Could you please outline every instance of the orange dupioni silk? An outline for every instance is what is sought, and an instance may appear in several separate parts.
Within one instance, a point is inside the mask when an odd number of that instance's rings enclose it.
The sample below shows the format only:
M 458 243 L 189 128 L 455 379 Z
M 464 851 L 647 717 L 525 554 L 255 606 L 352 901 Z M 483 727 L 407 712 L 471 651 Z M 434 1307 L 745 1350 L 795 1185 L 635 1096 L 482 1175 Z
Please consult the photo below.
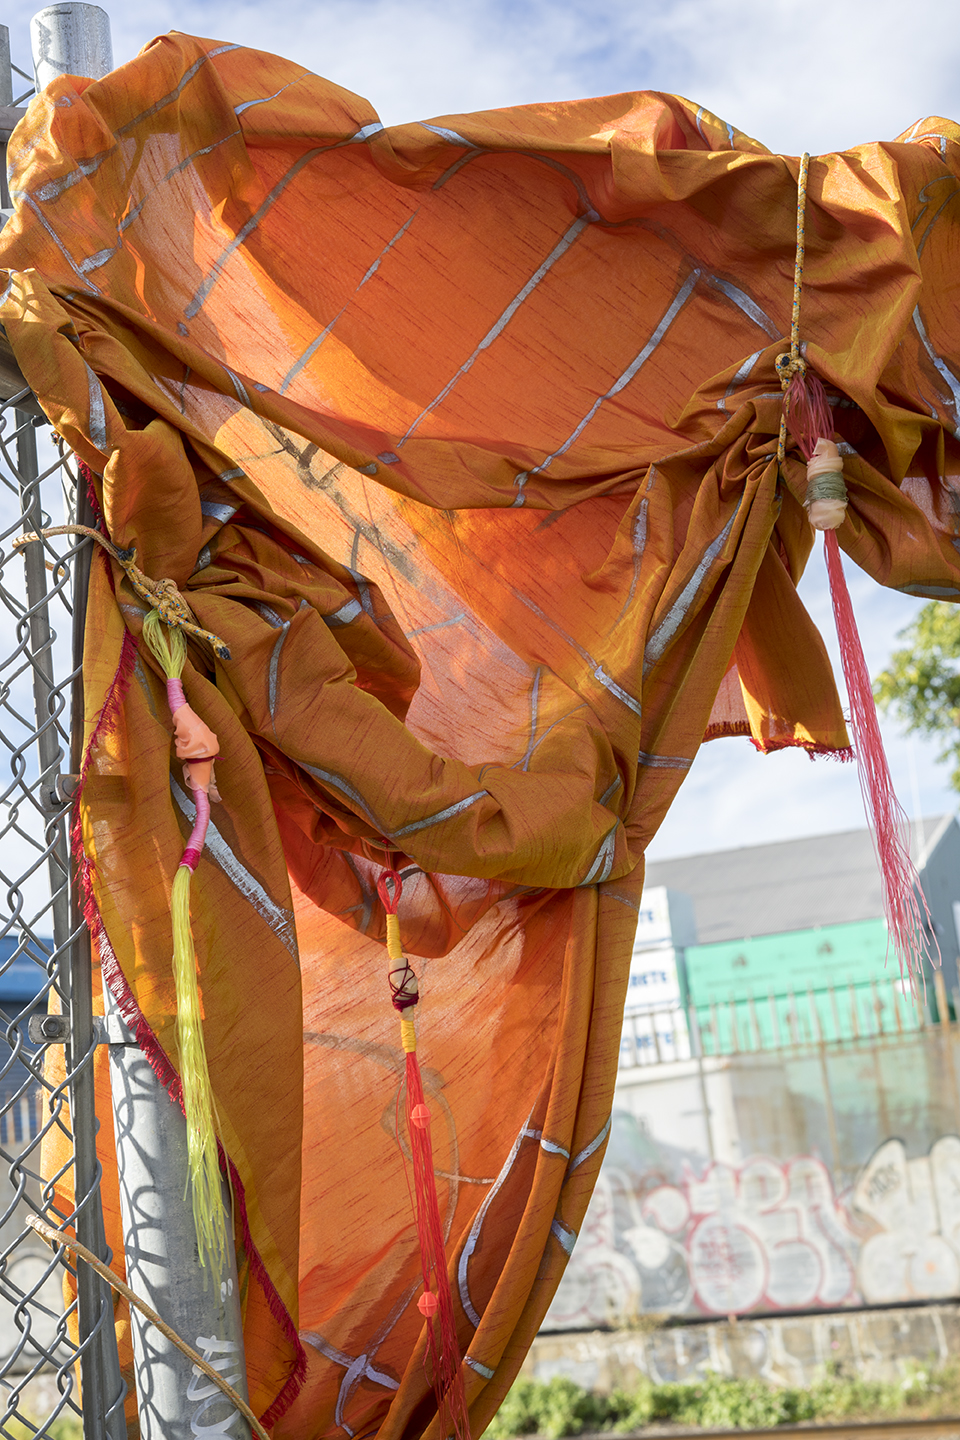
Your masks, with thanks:
M 234 1172 L 251 1400 L 284 1440 L 333 1435 L 440 1436 L 423 1358 L 416 1237 L 397 1115 L 403 1056 L 388 993 L 377 876 L 388 859 L 405 873 L 401 928 L 421 978 L 419 1052 L 432 1107 L 438 1184 L 473 1426 L 479 1433 L 509 1387 L 562 1273 L 604 1151 L 644 852 L 705 736 L 747 734 L 761 748 L 845 752 L 848 742 L 825 650 L 794 589 L 814 540 L 801 506 L 806 472 L 792 451 L 780 477 L 773 456 L 781 403 L 774 365 L 790 323 L 797 166 L 675 96 L 635 93 L 382 128 L 368 102 L 269 54 L 172 34 L 100 82 L 62 78 L 34 102 L 9 145 L 16 215 L 0 239 L 7 280 L 0 316 L 30 385 L 59 433 L 91 470 L 105 530 L 151 577 L 175 579 L 201 623 L 229 643 L 229 662 L 191 646 L 186 695 L 219 737 L 221 802 L 193 886 L 193 918 L 220 1135 Z M 937 119 L 889 142 L 811 162 L 802 320 L 807 359 L 830 389 L 852 497 L 839 543 L 877 581 L 931 596 L 958 596 L 957 126 Z M 191 822 L 162 684 L 139 637 L 144 606 L 113 563 L 93 564 L 84 663 L 88 751 L 80 807 L 98 964 L 174 1099 L 177 1095 L 169 888 Z M 107 1179 L 107 1232 L 121 1254 L 115 1187 Z M 112 1168 L 107 1088 L 101 1092 L 103 1164 Z

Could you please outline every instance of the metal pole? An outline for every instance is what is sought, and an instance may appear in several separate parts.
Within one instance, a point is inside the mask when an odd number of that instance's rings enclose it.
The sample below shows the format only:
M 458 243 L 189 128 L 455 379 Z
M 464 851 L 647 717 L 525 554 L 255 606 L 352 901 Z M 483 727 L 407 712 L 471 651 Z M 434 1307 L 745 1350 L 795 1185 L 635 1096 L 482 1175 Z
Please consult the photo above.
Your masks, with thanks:
M 68 74 L 99 80 L 113 69 L 112 48 L 109 17 L 99 6 L 83 3 L 78 0 L 65 0 L 65 3 L 48 6 L 37 13 L 30 22 L 31 48 L 38 91 L 62 75 Z
M 186 1126 L 180 1107 L 169 1098 L 113 1005 L 108 1001 L 108 1028 L 127 1281 L 181 1336 L 207 1359 L 248 1400 L 238 1277 L 234 1253 L 229 1252 L 222 1273 L 212 1274 L 200 1267 L 191 1204 L 183 1198 L 188 1156 Z M 198 1435 L 250 1440 L 249 1424 L 213 1384 L 197 1373 L 189 1360 L 138 1314 L 132 1314 L 133 1336 L 141 1440 L 189 1440 Z M 224 1186 L 224 1205 L 230 1215 L 230 1197 Z
M 40 546 L 31 546 L 25 551 L 26 583 L 41 780 L 40 790 L 52 815 L 47 834 L 55 946 L 59 952 L 59 988 L 66 1000 L 70 1024 L 66 1058 L 70 1084 L 70 1108 L 74 1147 L 74 1187 L 77 1237 L 102 1259 L 108 1259 L 99 1189 L 101 1172 L 96 1150 L 97 1125 L 92 1061 L 95 1045 L 92 1011 L 92 978 L 89 937 L 82 915 L 76 878 L 72 875 L 58 785 L 62 756 L 55 719 L 52 655 L 44 557 Z M 85 1440 L 125 1440 L 123 1401 L 126 1390 L 121 1380 L 110 1292 L 104 1281 L 85 1265 L 77 1269 L 79 1338 Z M 17 464 L 27 530 L 42 526 L 36 432 L 33 416 L 17 411 Z M 82 657 L 82 635 L 90 548 L 88 543 L 74 561 L 74 658 Z M 75 679 L 72 697 L 71 763 L 75 774 L 78 769 L 82 742 L 82 685 L 79 704 Z

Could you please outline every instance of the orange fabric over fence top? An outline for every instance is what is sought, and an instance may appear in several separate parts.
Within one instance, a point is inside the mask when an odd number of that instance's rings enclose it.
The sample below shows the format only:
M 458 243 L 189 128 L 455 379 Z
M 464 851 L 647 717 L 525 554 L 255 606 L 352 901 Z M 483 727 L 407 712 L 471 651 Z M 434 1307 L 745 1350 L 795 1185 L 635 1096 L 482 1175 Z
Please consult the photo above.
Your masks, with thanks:
M 172 34 L 100 82 L 61 79 L 33 103 L 9 145 L 16 216 L 0 237 L 0 262 L 9 272 L 0 315 L 23 370 L 56 428 L 94 472 L 106 530 L 154 578 L 173 577 L 203 624 L 230 643 L 228 663 L 191 650 L 186 696 L 220 737 L 219 806 L 192 893 L 208 1052 L 224 1147 L 234 1168 L 251 1401 L 284 1440 L 333 1435 L 438 1436 L 422 1362 L 416 1239 L 395 1119 L 402 1066 L 375 885 L 386 856 L 401 855 L 403 936 L 421 971 L 420 1053 L 434 1109 L 438 1176 L 473 1425 L 479 1432 L 505 1394 L 559 1280 L 603 1156 L 644 852 L 705 735 L 749 734 L 762 749 L 844 750 L 847 738 L 825 650 L 794 589 L 813 542 L 802 507 L 806 471 L 793 453 L 780 480 L 773 456 L 781 402 L 773 364 L 790 324 L 797 166 L 676 97 L 638 93 L 382 128 L 368 103 L 282 59 L 229 45 Z M 839 543 L 875 579 L 919 595 L 960 596 L 960 345 L 955 306 L 960 130 L 936 119 L 900 138 L 811 162 L 802 322 L 807 358 L 831 391 L 852 501 Z M 104 977 L 176 1097 L 169 892 L 193 811 L 173 766 L 164 687 L 139 637 L 144 608 L 115 567 L 93 565 L 84 670 L 88 747 L 80 809 L 97 910 L 96 947 Z M 107 1181 L 109 1242 L 121 1252 L 114 1190 Z M 103 1092 L 104 1163 L 109 1167 L 110 1108 Z

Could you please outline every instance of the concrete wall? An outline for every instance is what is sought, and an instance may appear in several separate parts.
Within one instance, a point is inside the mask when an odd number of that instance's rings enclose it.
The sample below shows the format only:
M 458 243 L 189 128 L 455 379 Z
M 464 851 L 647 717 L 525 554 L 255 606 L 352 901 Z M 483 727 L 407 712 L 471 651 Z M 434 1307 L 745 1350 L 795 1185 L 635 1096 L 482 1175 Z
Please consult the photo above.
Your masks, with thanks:
M 622 1070 L 615 1097 L 610 1142 L 597 1187 L 566 1273 L 543 1326 L 546 1332 L 632 1324 L 644 1315 L 707 1316 L 945 1300 L 960 1296 L 960 1117 L 958 1027 L 931 1026 L 918 1033 L 792 1051 L 766 1052 Z
M 869 1380 L 897 1381 L 919 1364 L 941 1364 L 960 1353 L 960 1312 L 955 1304 L 929 1307 L 690 1325 L 656 1329 L 538 1336 L 521 1371 L 528 1378 L 547 1381 L 561 1374 L 590 1389 L 606 1393 L 617 1387 L 631 1388 L 644 1376 L 656 1383 L 695 1380 L 707 1370 L 740 1377 L 760 1377 L 771 1383 L 803 1387 L 824 1376 L 828 1366 L 838 1366 L 845 1375 L 856 1373 Z

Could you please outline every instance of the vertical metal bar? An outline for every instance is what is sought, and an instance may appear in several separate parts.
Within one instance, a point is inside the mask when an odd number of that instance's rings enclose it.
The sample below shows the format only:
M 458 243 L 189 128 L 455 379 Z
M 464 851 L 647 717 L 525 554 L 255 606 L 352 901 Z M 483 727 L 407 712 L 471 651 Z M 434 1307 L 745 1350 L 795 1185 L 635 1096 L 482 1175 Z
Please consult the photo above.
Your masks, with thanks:
M 754 1038 L 754 1049 L 759 1052 L 763 1048 L 757 1012 L 753 995 L 752 993 L 748 995 L 748 1007 Z
M 833 985 L 828 985 L 828 992 L 829 1000 L 834 1026 L 834 1039 L 838 1041 L 842 1039 L 842 1030 L 837 999 Z
M 715 1151 L 712 1122 L 707 1090 L 702 1040 L 698 1018 L 695 1008 L 691 1005 L 689 1011 L 689 1024 L 692 1045 L 697 1062 L 700 1094 L 708 1154 L 711 1162 L 715 1160 Z
M 827 1049 L 824 1041 L 814 995 L 812 989 L 807 989 L 815 1041 L 818 1051 L 824 1098 L 825 1115 L 832 1157 L 834 1173 L 839 1177 L 842 1170 L 841 1154 L 836 1117 L 829 1077 Z
M 860 1030 L 858 1010 L 855 989 L 851 982 L 848 986 L 848 990 L 851 1008 L 851 1016 L 852 1034 L 854 1039 L 859 1039 L 860 1035 Z
M 960 1098 L 958 1094 L 957 1077 L 952 1037 L 952 1026 L 950 1022 L 947 993 L 942 971 L 939 967 L 934 972 L 935 991 L 940 1019 L 940 1034 L 946 1072 L 949 1080 L 949 1088 L 954 1121 L 960 1134 Z
M 771 1018 L 773 1042 L 774 1048 L 778 1049 L 781 1048 L 781 1036 L 778 1013 L 775 998 L 771 990 L 768 994 L 768 1000 Z

